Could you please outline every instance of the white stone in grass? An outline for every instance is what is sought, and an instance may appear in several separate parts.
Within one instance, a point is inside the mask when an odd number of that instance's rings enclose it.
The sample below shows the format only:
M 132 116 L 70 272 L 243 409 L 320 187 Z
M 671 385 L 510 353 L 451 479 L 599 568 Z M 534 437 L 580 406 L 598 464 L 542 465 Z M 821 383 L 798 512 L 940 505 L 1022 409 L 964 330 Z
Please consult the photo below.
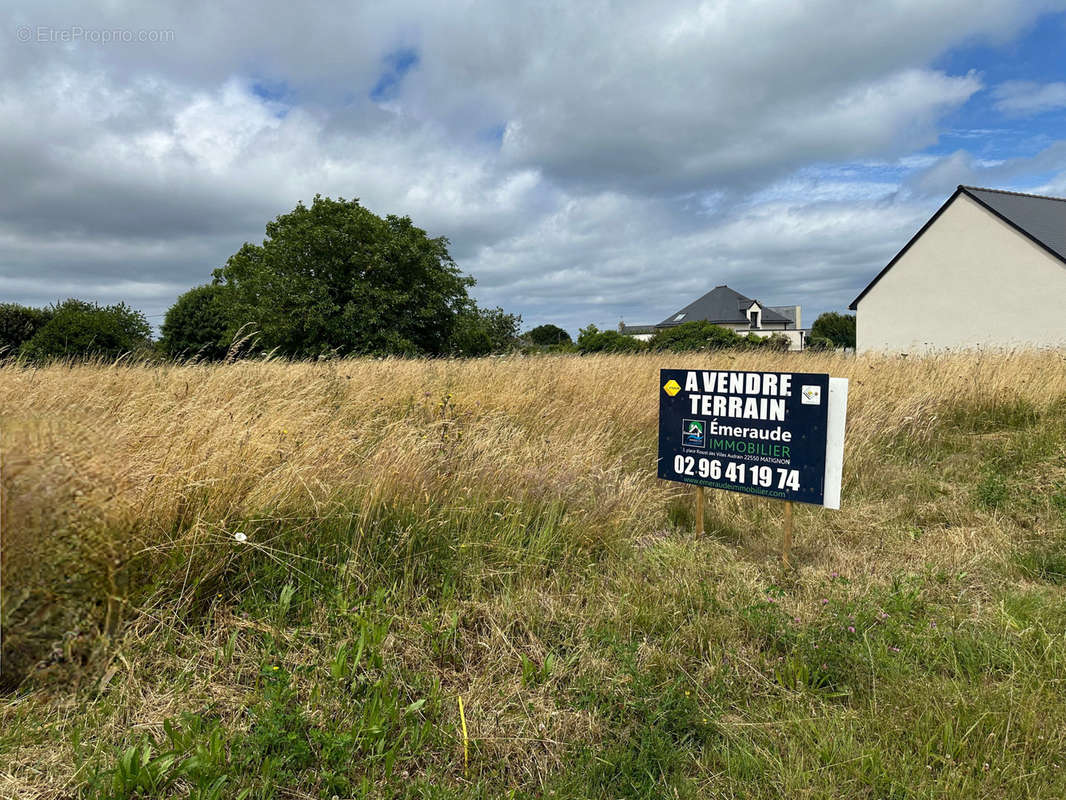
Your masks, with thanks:
M 234 535 L 234 539 L 239 542 L 243 542 L 247 540 L 246 534 L 242 532 L 235 532 Z

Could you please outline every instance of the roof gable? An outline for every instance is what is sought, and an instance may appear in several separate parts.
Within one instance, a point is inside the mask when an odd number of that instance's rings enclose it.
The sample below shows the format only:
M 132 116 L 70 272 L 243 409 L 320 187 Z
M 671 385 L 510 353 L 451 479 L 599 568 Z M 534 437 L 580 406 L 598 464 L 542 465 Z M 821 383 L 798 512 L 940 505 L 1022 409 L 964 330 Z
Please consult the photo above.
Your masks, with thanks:
M 657 327 L 671 327 L 685 322 L 705 320 L 717 324 L 747 324 L 749 320 L 746 312 L 756 301 L 743 295 L 724 285 L 720 285 L 683 308 L 675 312 L 659 323 Z M 787 317 L 759 303 L 762 313 L 762 323 L 785 323 L 789 321 Z
M 859 302 L 940 216 L 960 194 L 964 194 L 1021 234 L 1066 264 L 1066 199 L 960 185 L 952 195 L 849 305 L 849 309 L 855 310 Z
M 1066 262 L 1066 199 L 963 186 L 963 192 L 1053 254 Z

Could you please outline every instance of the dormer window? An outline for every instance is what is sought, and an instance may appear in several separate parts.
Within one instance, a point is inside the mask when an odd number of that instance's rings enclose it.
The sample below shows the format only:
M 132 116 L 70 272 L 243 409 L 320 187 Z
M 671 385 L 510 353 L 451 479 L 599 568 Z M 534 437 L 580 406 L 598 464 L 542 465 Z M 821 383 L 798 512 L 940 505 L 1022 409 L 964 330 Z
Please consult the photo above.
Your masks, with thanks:
M 747 316 L 749 320 L 749 327 L 752 329 L 757 329 L 761 327 L 761 308 L 758 303 L 753 303 L 747 310 Z

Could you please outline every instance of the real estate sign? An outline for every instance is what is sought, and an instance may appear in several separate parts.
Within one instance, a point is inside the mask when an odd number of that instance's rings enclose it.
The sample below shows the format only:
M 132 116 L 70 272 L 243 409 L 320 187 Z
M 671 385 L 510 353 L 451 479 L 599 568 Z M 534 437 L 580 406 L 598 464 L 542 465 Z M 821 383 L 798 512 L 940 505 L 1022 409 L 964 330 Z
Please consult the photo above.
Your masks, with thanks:
M 847 386 L 847 379 L 830 378 L 827 374 L 689 370 L 660 370 L 660 396 L 658 478 L 773 498 L 839 508 Z

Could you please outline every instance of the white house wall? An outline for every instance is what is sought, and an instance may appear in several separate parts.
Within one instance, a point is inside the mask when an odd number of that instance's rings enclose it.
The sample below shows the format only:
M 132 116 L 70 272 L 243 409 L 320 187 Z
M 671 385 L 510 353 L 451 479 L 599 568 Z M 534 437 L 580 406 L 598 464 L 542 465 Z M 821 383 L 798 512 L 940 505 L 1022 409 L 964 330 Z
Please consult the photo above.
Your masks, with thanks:
M 1066 265 L 964 194 L 960 194 L 867 293 L 857 305 L 857 346 L 858 352 L 917 353 L 948 349 L 1050 346 L 1066 346 Z

